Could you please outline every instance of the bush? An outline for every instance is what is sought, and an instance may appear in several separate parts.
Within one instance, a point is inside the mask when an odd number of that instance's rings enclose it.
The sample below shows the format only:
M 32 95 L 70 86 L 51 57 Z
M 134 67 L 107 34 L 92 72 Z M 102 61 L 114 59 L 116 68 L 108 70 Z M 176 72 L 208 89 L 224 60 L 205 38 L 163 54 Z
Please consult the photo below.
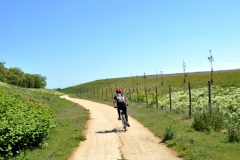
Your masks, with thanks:
M 197 131 L 202 131 L 211 132 L 211 130 L 218 131 L 220 131 L 224 126 L 224 118 L 223 114 L 219 111 L 217 110 L 219 109 L 214 109 L 211 115 L 208 111 L 199 112 L 194 114 L 194 120 L 192 124 L 192 127 Z
M 55 125 L 53 122 L 53 112 L 48 108 L 40 105 L 33 102 L 26 102 L 18 95 L 8 93 L 4 93 L 4 91 L 0 89 L 0 156 L 6 157 L 10 157 L 15 155 L 19 153 L 23 150 L 27 148 L 32 148 L 41 146 L 44 142 L 44 141 L 48 136 L 50 134 L 51 130 Z
M 173 128 L 171 127 L 173 126 L 169 126 L 168 128 L 168 125 L 165 129 L 165 131 L 163 135 L 163 142 L 165 142 L 169 140 L 172 140 L 174 137 L 175 132 Z
M 231 124 L 229 125 L 228 126 L 228 141 L 231 142 L 240 142 L 240 128 L 237 124 L 233 125 L 235 124 Z

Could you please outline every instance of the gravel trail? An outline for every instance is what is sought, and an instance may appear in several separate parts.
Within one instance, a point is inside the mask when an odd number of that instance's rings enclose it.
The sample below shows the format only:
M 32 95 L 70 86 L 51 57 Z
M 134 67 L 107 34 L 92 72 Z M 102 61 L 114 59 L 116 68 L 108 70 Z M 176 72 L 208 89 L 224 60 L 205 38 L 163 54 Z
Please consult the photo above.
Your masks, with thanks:
M 66 95 L 60 97 L 64 98 L 72 102 L 77 103 L 90 111 L 90 119 L 88 122 L 87 127 L 85 132 L 87 140 L 79 143 L 79 147 L 76 148 L 73 153 L 69 160 L 119 160 L 124 158 L 128 160 L 177 160 L 182 158 L 177 157 L 177 154 L 163 144 L 160 139 L 156 137 L 146 128 L 136 120 L 129 116 L 129 122 L 131 126 L 127 128 L 127 132 L 124 131 L 121 122 L 117 120 L 117 111 L 111 106 L 90 101 L 81 99 L 71 98 Z

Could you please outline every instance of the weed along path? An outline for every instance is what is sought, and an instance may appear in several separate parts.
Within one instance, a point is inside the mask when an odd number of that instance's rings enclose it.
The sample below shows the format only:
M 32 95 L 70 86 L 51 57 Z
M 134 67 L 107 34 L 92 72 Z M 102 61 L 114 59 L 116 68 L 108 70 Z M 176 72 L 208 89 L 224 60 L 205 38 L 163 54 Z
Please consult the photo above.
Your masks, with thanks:
M 90 111 L 90 119 L 87 124 L 86 133 L 87 140 L 80 142 L 80 145 L 74 151 L 72 155 L 68 160 L 118 160 L 122 159 L 133 160 L 176 160 L 181 158 L 177 157 L 175 153 L 164 144 L 160 143 L 162 141 L 152 134 L 152 133 L 136 120 L 129 116 L 129 120 L 131 127 L 127 128 L 127 133 L 123 130 L 121 122 L 117 120 L 117 111 L 111 106 L 90 101 L 86 100 L 71 98 L 66 95 L 60 97 L 64 98 L 75 103 L 77 103 Z

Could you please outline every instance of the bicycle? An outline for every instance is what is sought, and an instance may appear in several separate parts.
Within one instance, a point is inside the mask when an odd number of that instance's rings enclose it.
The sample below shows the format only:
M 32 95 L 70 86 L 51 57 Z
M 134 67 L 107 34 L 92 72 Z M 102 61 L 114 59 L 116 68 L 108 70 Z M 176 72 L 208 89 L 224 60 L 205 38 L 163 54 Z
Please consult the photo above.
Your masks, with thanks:
M 120 113 L 123 127 L 126 133 L 127 129 L 127 123 L 125 115 L 123 111 L 124 110 L 120 110 Z M 118 108 L 116 106 L 113 108 Z
M 126 129 L 127 123 L 126 118 L 124 113 L 121 109 L 120 113 L 122 121 L 123 127 L 126 133 L 127 127 Z

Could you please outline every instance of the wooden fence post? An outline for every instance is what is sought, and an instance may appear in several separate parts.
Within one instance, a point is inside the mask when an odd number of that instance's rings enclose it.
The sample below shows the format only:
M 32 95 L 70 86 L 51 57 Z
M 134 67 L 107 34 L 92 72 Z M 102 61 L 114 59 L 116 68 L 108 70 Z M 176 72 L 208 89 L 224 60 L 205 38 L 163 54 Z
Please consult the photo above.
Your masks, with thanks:
M 156 86 L 156 108 L 158 108 L 158 88 Z
M 148 100 L 146 87 L 144 88 L 145 90 L 145 94 L 147 107 L 148 105 Z
M 106 89 L 106 101 L 107 99 L 107 87 Z
M 113 92 L 111 87 L 111 93 L 112 97 L 110 98 L 113 98 Z
M 210 116 L 212 116 L 212 110 L 211 97 L 211 81 L 208 81 L 208 93 L 209 101 L 208 99 L 209 104 L 209 108 Z
M 171 94 L 171 85 L 169 85 L 169 93 L 170 105 L 170 113 L 172 109 Z
M 129 94 L 131 103 L 132 102 L 131 93 L 130 87 L 129 89 Z
M 102 101 L 103 99 L 103 87 L 102 89 Z
M 139 97 L 138 92 L 138 88 L 136 88 L 137 96 L 138 104 L 139 102 Z
M 191 118 L 192 110 L 192 106 L 191 103 L 192 105 L 191 100 L 191 89 L 190 82 L 188 82 L 189 94 L 189 120 Z
M 98 92 L 99 88 L 97 88 L 96 91 L 96 98 L 98 101 Z

